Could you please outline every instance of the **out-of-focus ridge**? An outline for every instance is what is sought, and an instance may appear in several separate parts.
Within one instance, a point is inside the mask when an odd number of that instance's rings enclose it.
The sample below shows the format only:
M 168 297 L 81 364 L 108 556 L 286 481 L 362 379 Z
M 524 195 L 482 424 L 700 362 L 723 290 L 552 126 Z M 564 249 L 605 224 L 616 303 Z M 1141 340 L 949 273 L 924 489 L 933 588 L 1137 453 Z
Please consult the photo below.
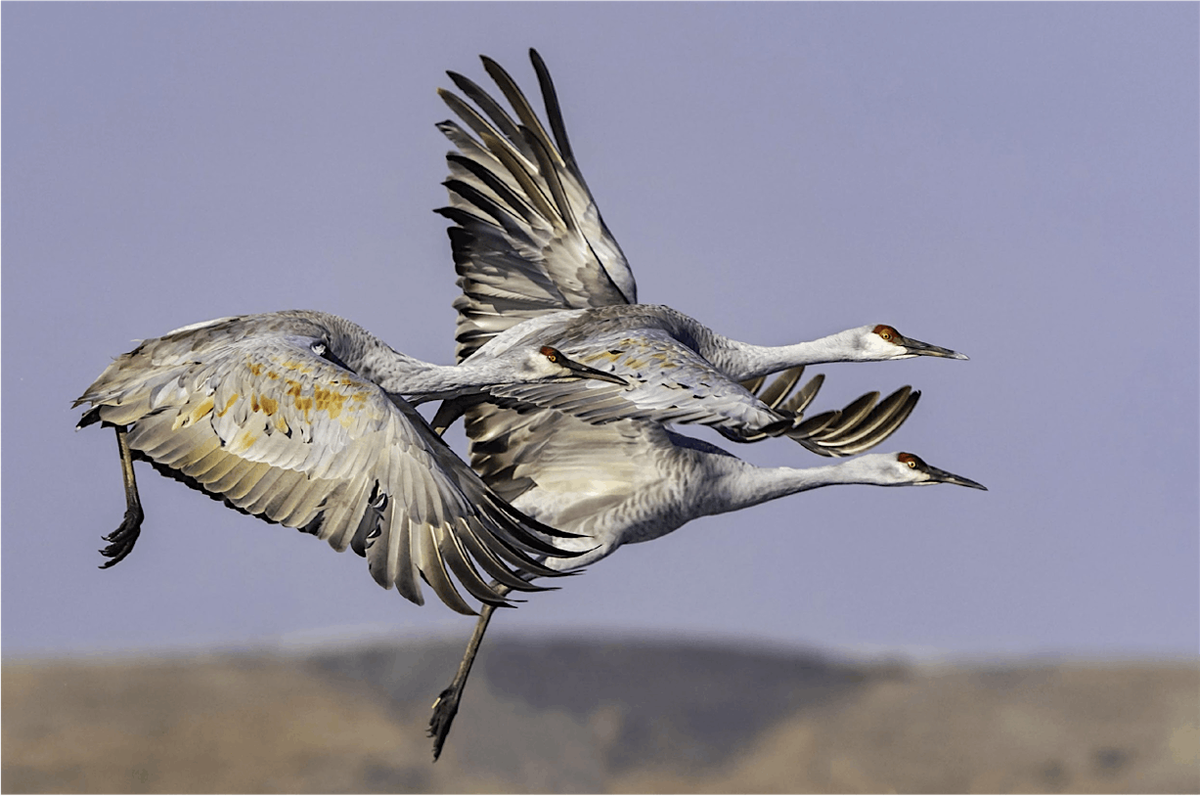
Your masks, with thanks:
M 359 642 L 344 649 L 326 637 L 282 640 L 277 649 L 166 658 L 16 661 L 3 666 L 3 792 L 884 792 L 1200 792 L 1200 667 L 1196 661 L 1095 663 L 1030 661 L 964 665 L 850 662 L 813 653 L 681 641 L 500 639 L 484 652 L 443 759 L 433 766 L 424 728 L 430 702 L 449 679 L 460 652 L 460 642 L 428 640 L 397 647 Z

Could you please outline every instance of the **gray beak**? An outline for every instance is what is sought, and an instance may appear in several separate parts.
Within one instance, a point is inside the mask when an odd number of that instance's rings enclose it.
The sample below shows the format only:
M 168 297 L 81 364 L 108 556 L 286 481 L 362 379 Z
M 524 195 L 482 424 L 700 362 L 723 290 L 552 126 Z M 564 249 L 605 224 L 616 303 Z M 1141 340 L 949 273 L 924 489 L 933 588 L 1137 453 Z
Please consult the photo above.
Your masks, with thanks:
M 629 386 L 628 381 L 619 376 L 581 364 L 564 356 L 557 360 L 559 364 L 571 371 L 571 376 L 566 377 L 586 378 L 618 384 L 625 387 Z
M 907 337 L 903 337 L 898 343 L 905 348 L 908 353 L 919 356 L 931 356 L 961 360 L 968 360 L 969 358 L 964 354 L 945 348 L 933 345 Z
M 985 491 L 988 491 L 986 487 L 975 481 L 926 464 L 926 471 L 933 483 L 942 483 L 953 484 Z

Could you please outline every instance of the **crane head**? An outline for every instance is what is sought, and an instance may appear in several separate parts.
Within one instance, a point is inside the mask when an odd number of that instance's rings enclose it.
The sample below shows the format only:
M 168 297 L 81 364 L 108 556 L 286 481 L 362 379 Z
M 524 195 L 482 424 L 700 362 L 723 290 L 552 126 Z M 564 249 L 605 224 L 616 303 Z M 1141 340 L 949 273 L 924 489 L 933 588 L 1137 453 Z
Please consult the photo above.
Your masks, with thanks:
M 555 347 L 544 345 L 524 358 L 523 376 L 529 381 L 564 381 L 582 379 L 592 379 L 628 386 L 628 382 L 619 376 L 582 364 L 568 357 Z
M 958 352 L 904 336 L 893 327 L 886 324 L 879 324 L 872 327 L 866 326 L 852 331 L 856 333 L 857 359 L 864 361 L 879 361 L 912 358 L 918 356 L 930 356 L 961 360 L 968 360 L 967 356 Z
M 871 454 L 860 458 L 860 460 L 876 458 L 880 480 L 876 482 L 880 485 L 923 485 L 946 483 L 987 491 L 985 486 L 972 480 L 929 465 L 917 455 L 905 452 L 889 454 Z

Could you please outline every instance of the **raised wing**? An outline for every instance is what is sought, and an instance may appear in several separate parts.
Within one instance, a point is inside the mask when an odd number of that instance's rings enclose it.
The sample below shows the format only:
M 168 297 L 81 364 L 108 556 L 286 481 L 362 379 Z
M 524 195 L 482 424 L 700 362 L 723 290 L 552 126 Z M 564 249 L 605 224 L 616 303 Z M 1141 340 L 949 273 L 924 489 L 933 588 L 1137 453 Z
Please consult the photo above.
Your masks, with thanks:
M 459 315 L 456 333 L 460 361 L 493 336 L 520 321 L 550 311 L 637 302 L 635 280 L 621 249 L 605 225 L 572 153 L 552 80 L 538 53 L 530 52 L 543 97 L 553 141 L 518 86 L 498 64 L 483 56 L 484 66 L 514 110 L 516 119 L 474 82 L 454 72 L 447 73 L 459 89 L 479 110 L 448 90 L 438 91 L 447 104 L 477 138 L 450 120 L 437 125 L 459 151 L 448 155 L 450 206 L 437 211 L 457 224 L 449 230 L 462 296 L 454 302 Z
M 764 377 L 743 382 L 743 386 L 773 410 L 790 418 L 793 427 L 784 433 L 812 452 L 825 456 L 840 457 L 856 455 L 881 443 L 899 428 L 915 408 L 921 393 L 906 386 L 895 391 L 880 403 L 878 391 L 864 394 L 841 410 L 831 410 L 804 420 L 803 413 L 822 385 L 825 376 L 818 374 L 792 394 L 804 370 L 801 366 L 781 372 L 764 390 Z M 769 436 L 762 433 L 748 436 L 726 434 L 727 438 L 740 442 L 757 442 Z
M 462 613 L 474 613 L 450 579 L 451 573 L 470 595 L 485 603 L 504 604 L 484 576 L 516 589 L 532 588 L 510 568 L 541 575 L 554 573 L 536 562 L 532 556 L 563 553 L 545 540 L 560 534 L 522 515 L 488 490 L 480 478 L 443 443 L 409 404 L 314 351 L 322 337 L 293 329 L 240 337 L 235 330 L 201 345 L 194 334 L 154 339 L 116 360 L 76 403 L 93 403 L 80 426 L 99 421 L 126 428 L 129 447 L 156 468 L 244 512 L 318 536 L 340 551 L 348 546 L 366 558 L 373 579 L 419 605 L 424 602 L 417 578 L 423 578 L 449 607 Z

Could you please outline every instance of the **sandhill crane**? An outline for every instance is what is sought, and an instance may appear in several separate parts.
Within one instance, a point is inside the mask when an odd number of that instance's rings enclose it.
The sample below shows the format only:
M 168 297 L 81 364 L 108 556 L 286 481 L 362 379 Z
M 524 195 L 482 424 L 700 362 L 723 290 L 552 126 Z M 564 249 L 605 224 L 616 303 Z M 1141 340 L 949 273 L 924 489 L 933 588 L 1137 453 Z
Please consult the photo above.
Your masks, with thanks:
M 471 464 L 489 485 L 523 512 L 574 536 L 554 542 L 579 554 L 569 558 L 546 557 L 541 563 L 549 568 L 592 565 L 625 545 L 659 538 L 698 518 L 733 511 L 819 487 L 838 484 L 910 486 L 944 483 L 986 490 L 982 484 L 929 465 L 912 453 L 868 454 L 830 466 L 799 469 L 755 467 L 712 444 L 677 433 L 656 422 L 625 420 L 594 426 L 552 409 L 520 414 L 494 405 L 481 405 L 467 412 L 466 432 L 471 441 Z M 797 417 L 795 438 L 816 452 L 839 457 L 874 446 L 891 434 L 908 415 L 920 395 L 903 388 L 876 406 L 871 393 L 830 417 L 816 416 L 809 430 Z M 429 731 L 434 740 L 434 760 L 440 756 L 474 660 L 495 609 L 484 606 L 456 675 L 434 704 Z
M 513 326 L 567 309 L 576 309 L 577 328 L 626 324 L 632 316 L 686 343 L 732 379 L 748 379 L 799 365 L 838 361 L 876 361 L 926 355 L 965 359 L 961 354 L 904 337 L 887 325 L 864 326 L 807 343 L 774 348 L 753 346 L 726 339 L 670 308 L 637 305 L 635 280 L 621 249 L 604 224 L 572 154 L 550 76 L 537 52 L 531 51 L 556 147 L 514 81 L 491 59 L 482 60 L 518 115 L 518 124 L 482 89 L 461 75 L 449 73 L 456 85 L 485 112 L 490 122 L 450 92 L 440 91 L 447 104 L 481 139 L 482 145 L 451 121 L 438 125 L 460 152 L 448 154 L 450 206 L 438 211 L 457 224 L 449 230 L 462 295 L 458 298 L 457 355 L 462 358 L 500 338 L 520 340 Z M 593 564 L 625 544 L 658 538 L 699 517 L 731 511 L 829 484 L 913 485 L 943 483 L 986 489 L 981 484 L 930 466 L 911 453 L 875 454 L 825 468 L 758 468 L 709 443 L 678 434 L 658 423 L 629 419 L 593 426 L 553 409 L 519 414 L 501 406 L 448 402 L 434 421 L 442 429 L 464 410 L 472 464 L 491 487 L 532 515 L 586 537 L 592 549 L 580 552 L 580 559 Z M 794 402 L 781 403 L 800 375 L 797 368 L 768 388 L 771 409 L 797 415 L 790 436 L 822 455 L 852 455 L 884 440 L 903 422 L 920 396 L 904 387 L 873 411 L 875 394 L 846 407 L 844 428 L 828 419 L 806 428 L 798 416 L 816 392 L 812 382 Z M 435 701 L 429 729 L 437 760 L 451 727 L 469 672 L 494 610 L 485 605 L 454 680 Z M 566 560 L 548 557 L 542 564 L 562 567 Z M 569 351 L 574 340 L 565 334 L 558 341 Z M 726 435 L 747 442 L 755 435 Z
M 438 90 L 446 104 L 479 137 L 478 141 L 452 120 L 437 125 L 459 151 L 447 155 L 451 175 L 445 182 L 451 204 L 437 211 L 457 224 L 450 232 L 462 295 L 454 304 L 459 313 L 456 335 L 458 356 L 467 355 L 513 325 L 552 312 L 604 307 L 603 311 L 582 312 L 577 326 L 592 334 L 597 327 L 654 326 L 691 347 L 733 380 L 739 381 L 801 365 L 837 362 L 872 362 L 926 356 L 965 360 L 966 355 L 904 336 L 888 324 L 868 324 L 811 341 L 781 346 L 758 346 L 723 337 L 692 318 L 664 306 L 638 305 L 635 279 L 619 245 L 608 230 L 574 158 L 550 75 L 538 53 L 529 51 L 541 86 L 553 142 L 517 84 L 495 61 L 483 56 L 484 65 L 518 115 L 516 121 L 476 83 L 454 72 L 447 73 L 460 90 L 483 110 L 483 115 L 450 91 Z
M 455 455 L 401 395 L 423 399 L 458 396 L 515 381 L 550 383 L 583 379 L 617 380 L 612 376 L 576 363 L 548 346 L 515 347 L 496 357 L 477 357 L 456 366 L 437 366 L 401 354 L 353 323 L 328 313 L 288 311 L 218 319 L 185 327 L 145 342 L 115 360 L 74 404 L 91 403 L 78 427 L 100 422 L 115 427 L 128 505 L 123 523 L 106 540 L 107 568 L 128 556 L 139 536 L 143 515 L 133 470 L 135 457 L 241 511 L 318 536 L 340 551 L 349 546 L 366 559 L 373 579 L 419 605 L 423 602 L 417 576 L 423 576 L 442 600 L 456 611 L 475 614 L 448 579 L 447 567 L 471 595 L 487 604 L 503 604 L 503 594 L 487 584 L 474 565 L 506 588 L 529 588 L 506 564 L 546 576 L 557 572 L 538 564 L 531 555 L 571 554 L 547 541 L 563 535 L 520 514 L 486 488 L 480 478 Z

